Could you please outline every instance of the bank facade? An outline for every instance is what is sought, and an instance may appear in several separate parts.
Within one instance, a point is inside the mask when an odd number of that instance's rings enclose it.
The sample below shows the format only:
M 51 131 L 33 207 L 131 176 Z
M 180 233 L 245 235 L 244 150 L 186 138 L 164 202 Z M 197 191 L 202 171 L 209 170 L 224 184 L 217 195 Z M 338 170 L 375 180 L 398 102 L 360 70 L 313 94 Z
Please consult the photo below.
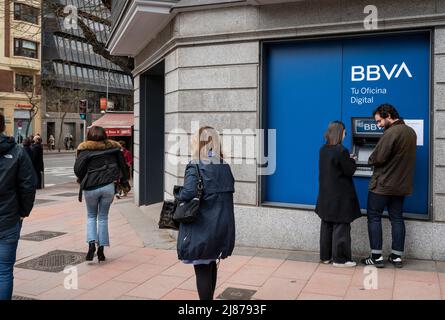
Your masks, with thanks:
M 372 111 L 381 103 L 390 102 L 416 131 L 418 136 L 413 195 L 406 198 L 404 210 L 406 218 L 406 257 L 424 259 L 445 260 L 445 1 L 374 1 L 371 12 L 364 1 L 122 1 L 113 14 L 116 18 L 108 47 L 113 55 L 135 56 L 134 84 L 135 114 L 135 200 L 137 205 L 149 205 L 172 197 L 173 185 L 182 185 L 185 165 L 190 154 L 184 143 L 200 125 L 211 125 L 223 134 L 224 150 L 235 176 L 237 245 L 313 251 L 318 251 L 320 219 L 314 213 L 318 187 L 318 151 L 323 142 L 323 133 L 330 121 L 339 119 L 345 122 L 348 134 L 344 143 L 350 150 L 362 148 L 363 161 L 367 156 L 366 145 L 378 139 L 379 130 L 373 130 Z M 365 255 L 370 252 L 365 211 L 369 173 L 364 169 L 354 179 L 364 216 L 352 223 L 352 242 L 354 255 Z M 391 238 L 389 219 L 384 219 L 384 253 L 390 252 Z M 377 27 L 370 27 L 363 22 L 373 12 L 378 13 Z

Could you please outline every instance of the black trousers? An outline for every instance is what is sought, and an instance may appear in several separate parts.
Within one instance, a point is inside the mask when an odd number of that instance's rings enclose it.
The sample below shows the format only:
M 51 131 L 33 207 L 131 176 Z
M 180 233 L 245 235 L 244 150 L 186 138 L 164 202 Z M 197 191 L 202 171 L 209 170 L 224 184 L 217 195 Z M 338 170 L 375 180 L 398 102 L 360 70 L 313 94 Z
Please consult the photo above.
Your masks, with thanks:
M 321 224 L 320 235 L 320 258 L 322 261 L 331 260 L 336 263 L 344 263 L 352 260 L 351 245 L 351 239 L 350 232 L 351 230 L 350 223 L 337 223 L 329 222 L 322 220 Z
M 215 260 L 209 264 L 204 264 L 194 265 L 198 293 L 200 300 L 213 300 L 214 292 L 216 287 L 217 277 L 217 266 Z

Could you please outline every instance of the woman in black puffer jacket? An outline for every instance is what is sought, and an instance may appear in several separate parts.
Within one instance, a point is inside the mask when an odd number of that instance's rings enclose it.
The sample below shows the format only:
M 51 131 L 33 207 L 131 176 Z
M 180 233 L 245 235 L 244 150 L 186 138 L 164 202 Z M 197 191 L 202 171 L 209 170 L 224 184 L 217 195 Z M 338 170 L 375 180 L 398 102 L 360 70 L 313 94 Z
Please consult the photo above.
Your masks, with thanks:
M 88 218 L 87 219 L 87 241 L 89 245 L 89 249 L 86 258 L 87 262 L 93 260 L 96 249 L 95 243 L 99 244 L 97 254 L 99 262 L 105 260 L 104 250 L 104 246 L 109 246 L 108 219 L 109 210 L 115 194 L 115 181 L 127 182 L 129 178 L 120 144 L 112 140 L 108 140 L 105 130 L 102 127 L 94 126 L 89 129 L 87 137 L 87 141 L 80 144 L 77 149 L 77 155 L 74 170 L 80 184 L 79 201 L 82 199 L 82 191 L 83 189 L 86 202 Z

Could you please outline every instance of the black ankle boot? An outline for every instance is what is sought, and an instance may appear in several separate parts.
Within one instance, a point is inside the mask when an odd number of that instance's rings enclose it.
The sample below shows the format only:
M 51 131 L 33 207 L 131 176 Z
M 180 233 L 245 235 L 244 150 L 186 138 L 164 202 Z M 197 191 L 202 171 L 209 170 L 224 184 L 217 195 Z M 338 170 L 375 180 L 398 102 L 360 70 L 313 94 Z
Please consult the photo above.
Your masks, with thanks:
M 89 248 L 88 252 L 86 256 L 86 260 L 88 261 L 92 261 L 94 257 L 94 254 L 96 250 L 95 241 L 90 241 L 89 244 Z
M 104 246 L 99 246 L 97 253 L 99 263 L 101 261 L 105 261 L 106 258 L 104 254 Z

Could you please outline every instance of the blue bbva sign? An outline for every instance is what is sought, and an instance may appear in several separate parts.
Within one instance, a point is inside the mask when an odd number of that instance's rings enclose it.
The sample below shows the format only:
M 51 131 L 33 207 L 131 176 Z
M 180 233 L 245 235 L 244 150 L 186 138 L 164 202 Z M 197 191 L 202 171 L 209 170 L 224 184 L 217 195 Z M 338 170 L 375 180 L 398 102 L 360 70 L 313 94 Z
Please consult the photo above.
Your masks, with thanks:
M 372 117 L 372 111 L 381 103 L 391 103 L 397 108 L 402 118 L 418 124 L 416 132 L 424 138 L 418 142 L 414 182 L 414 194 L 405 200 L 404 212 L 426 215 L 428 211 L 429 165 L 429 113 L 430 65 L 430 32 L 414 32 L 408 33 L 346 39 L 323 40 L 265 44 L 265 63 L 264 67 L 265 81 L 265 111 L 267 127 L 277 129 L 277 168 L 275 174 L 266 178 L 264 201 L 315 206 L 318 189 L 318 150 L 324 142 L 323 134 L 329 122 L 338 118 L 346 124 L 348 134 L 343 144 L 351 150 L 351 119 L 355 117 Z M 362 209 L 366 207 L 368 182 L 370 178 L 358 177 L 354 179 Z M 380 132 L 372 120 L 358 129 L 363 133 Z

